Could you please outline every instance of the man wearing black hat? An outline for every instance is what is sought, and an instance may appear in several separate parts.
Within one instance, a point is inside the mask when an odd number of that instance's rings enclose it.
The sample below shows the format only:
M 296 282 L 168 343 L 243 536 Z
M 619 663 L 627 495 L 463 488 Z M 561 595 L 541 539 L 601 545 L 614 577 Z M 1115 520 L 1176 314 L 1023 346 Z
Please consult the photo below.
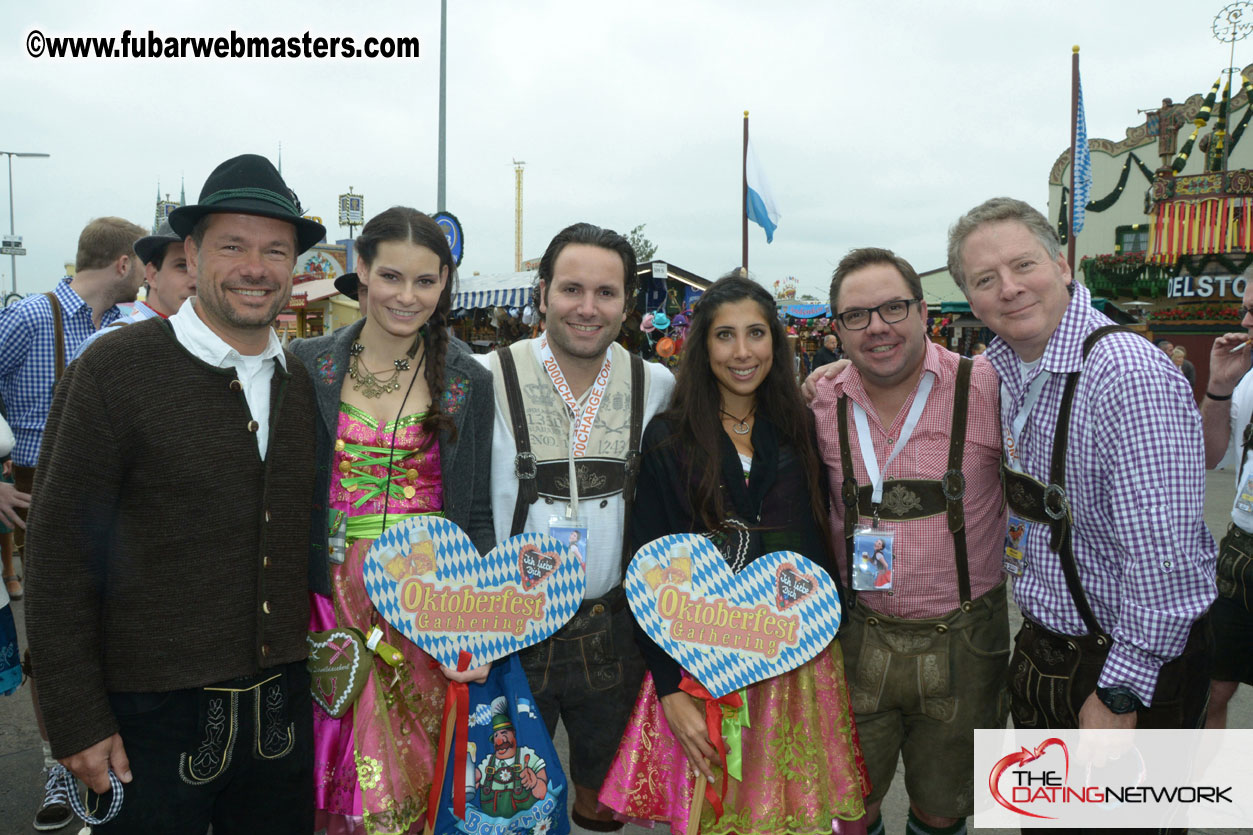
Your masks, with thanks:
M 222 163 L 207 179 L 198 204 L 179 208 L 169 217 L 174 234 L 185 237 L 188 265 L 198 290 L 169 320 L 149 319 L 110 336 L 108 350 L 90 350 L 69 367 L 55 394 L 33 504 L 27 630 L 53 753 L 96 794 L 126 783 L 120 814 L 95 832 L 216 832 L 309 833 L 313 824 L 312 728 L 306 643 L 308 570 L 312 558 L 309 522 L 314 479 L 312 382 L 299 362 L 282 349 L 270 325 L 289 298 L 296 256 L 324 238 L 323 226 L 302 216 L 298 202 L 269 161 L 247 154 Z M 156 422 L 181 427 L 177 434 L 147 431 Z M 87 808 L 108 809 L 108 799 L 88 798 Z
M 189 275 L 182 237 L 174 233 L 169 221 L 164 220 L 155 234 L 138 239 L 132 247 L 144 266 L 144 284 L 148 291 L 144 302 L 135 301 L 130 314 L 119 319 L 106 328 L 101 328 L 89 337 L 79 346 L 75 358 L 102 336 L 122 326 L 157 317 L 168 318 L 176 312 L 186 299 L 195 293 L 195 279 Z

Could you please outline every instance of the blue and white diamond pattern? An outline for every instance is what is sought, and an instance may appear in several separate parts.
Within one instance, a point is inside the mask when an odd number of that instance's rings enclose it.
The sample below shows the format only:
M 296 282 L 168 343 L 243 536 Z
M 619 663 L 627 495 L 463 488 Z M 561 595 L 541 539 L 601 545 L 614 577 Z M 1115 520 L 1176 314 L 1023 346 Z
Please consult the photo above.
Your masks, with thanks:
M 834 638 L 842 618 L 836 585 L 822 568 L 798 553 L 786 551 L 773 552 L 757 559 L 735 575 L 711 541 L 694 533 L 664 536 L 641 547 L 629 565 L 624 582 L 628 601 L 637 621 L 651 638 L 717 698 L 801 666 L 829 644 Z M 688 592 L 692 598 L 723 599 L 729 606 L 746 609 L 764 605 L 771 614 L 799 618 L 796 645 L 782 644 L 773 659 L 763 653 L 680 640 L 671 635 L 671 621 L 662 618 L 658 610 L 659 590 L 669 584 Z M 777 602 L 777 575 L 779 567 L 790 562 L 800 574 L 815 577 L 817 586 L 811 595 L 781 610 Z M 685 556 L 690 557 L 690 590 L 682 565 L 673 566 L 676 554 L 681 564 Z
M 364 581 L 369 597 L 387 622 L 441 663 L 456 668 L 461 651 L 470 652 L 473 666 L 478 666 L 506 656 L 549 637 L 574 616 L 583 600 L 585 585 L 584 568 L 575 554 L 548 534 L 525 533 L 509 538 L 482 557 L 478 554 L 467 534 L 454 523 L 441 517 L 425 516 L 406 519 L 390 527 L 373 543 L 364 563 Z M 413 534 L 424 527 L 433 542 L 436 559 L 435 588 L 456 591 L 467 585 L 483 593 L 513 589 L 522 594 L 545 594 L 544 619 L 528 621 L 523 636 L 502 632 L 457 633 L 420 631 L 415 624 L 415 613 L 407 612 L 401 606 L 401 592 L 407 577 L 397 581 L 384 567 L 396 553 L 407 551 Z M 523 588 L 519 566 L 519 552 L 530 544 L 542 552 L 561 555 L 560 566 L 529 591 Z

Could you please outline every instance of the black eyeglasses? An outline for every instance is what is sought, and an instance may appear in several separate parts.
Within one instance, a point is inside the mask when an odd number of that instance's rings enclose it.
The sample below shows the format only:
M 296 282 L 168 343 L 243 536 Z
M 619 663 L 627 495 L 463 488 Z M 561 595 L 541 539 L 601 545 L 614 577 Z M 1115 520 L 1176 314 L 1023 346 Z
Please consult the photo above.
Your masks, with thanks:
M 892 300 L 872 308 L 854 308 L 834 316 L 847 330 L 858 330 L 865 329 L 870 324 L 871 314 L 877 312 L 881 320 L 886 324 L 893 324 L 904 320 L 909 314 L 910 305 L 918 304 L 923 300 L 918 298 L 911 299 Z
M 1239 309 L 1241 316 L 1241 320 L 1246 317 L 1253 314 L 1253 307 L 1247 306 L 1241 306 Z

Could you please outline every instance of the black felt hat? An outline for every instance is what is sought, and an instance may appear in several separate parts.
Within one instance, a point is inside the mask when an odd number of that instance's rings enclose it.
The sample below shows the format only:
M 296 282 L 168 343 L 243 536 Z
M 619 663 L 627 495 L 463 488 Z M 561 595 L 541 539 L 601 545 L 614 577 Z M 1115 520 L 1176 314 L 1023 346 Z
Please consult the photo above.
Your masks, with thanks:
M 322 224 L 304 217 L 297 196 L 286 185 L 281 175 L 269 160 L 259 155 L 245 154 L 222 163 L 208 177 L 202 189 L 198 204 L 180 207 L 171 212 L 169 221 L 174 233 L 185 238 L 201 218 L 209 213 L 234 213 L 258 215 L 290 222 L 296 227 L 297 253 L 304 252 L 325 238 L 326 230 Z
M 349 272 L 341 275 L 334 279 L 334 285 L 336 290 L 343 295 L 354 300 L 358 300 L 359 284 L 359 277 L 357 273 L 353 272 Z
M 160 226 L 155 234 L 141 238 L 134 243 L 133 248 L 136 254 L 144 264 L 148 264 L 155 260 L 165 249 L 168 245 L 182 242 L 183 238 L 174 233 L 168 218 Z

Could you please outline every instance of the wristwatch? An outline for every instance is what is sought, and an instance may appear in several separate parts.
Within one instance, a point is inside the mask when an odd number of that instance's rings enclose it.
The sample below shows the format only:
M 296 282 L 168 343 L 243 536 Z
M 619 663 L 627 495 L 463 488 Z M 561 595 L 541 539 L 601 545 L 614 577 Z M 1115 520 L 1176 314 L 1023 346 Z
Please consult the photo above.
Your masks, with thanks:
M 1101 701 L 1112 713 L 1122 715 L 1144 708 L 1143 704 L 1133 691 L 1129 687 L 1120 686 L 1108 688 L 1099 686 L 1096 689 L 1096 694 Z

